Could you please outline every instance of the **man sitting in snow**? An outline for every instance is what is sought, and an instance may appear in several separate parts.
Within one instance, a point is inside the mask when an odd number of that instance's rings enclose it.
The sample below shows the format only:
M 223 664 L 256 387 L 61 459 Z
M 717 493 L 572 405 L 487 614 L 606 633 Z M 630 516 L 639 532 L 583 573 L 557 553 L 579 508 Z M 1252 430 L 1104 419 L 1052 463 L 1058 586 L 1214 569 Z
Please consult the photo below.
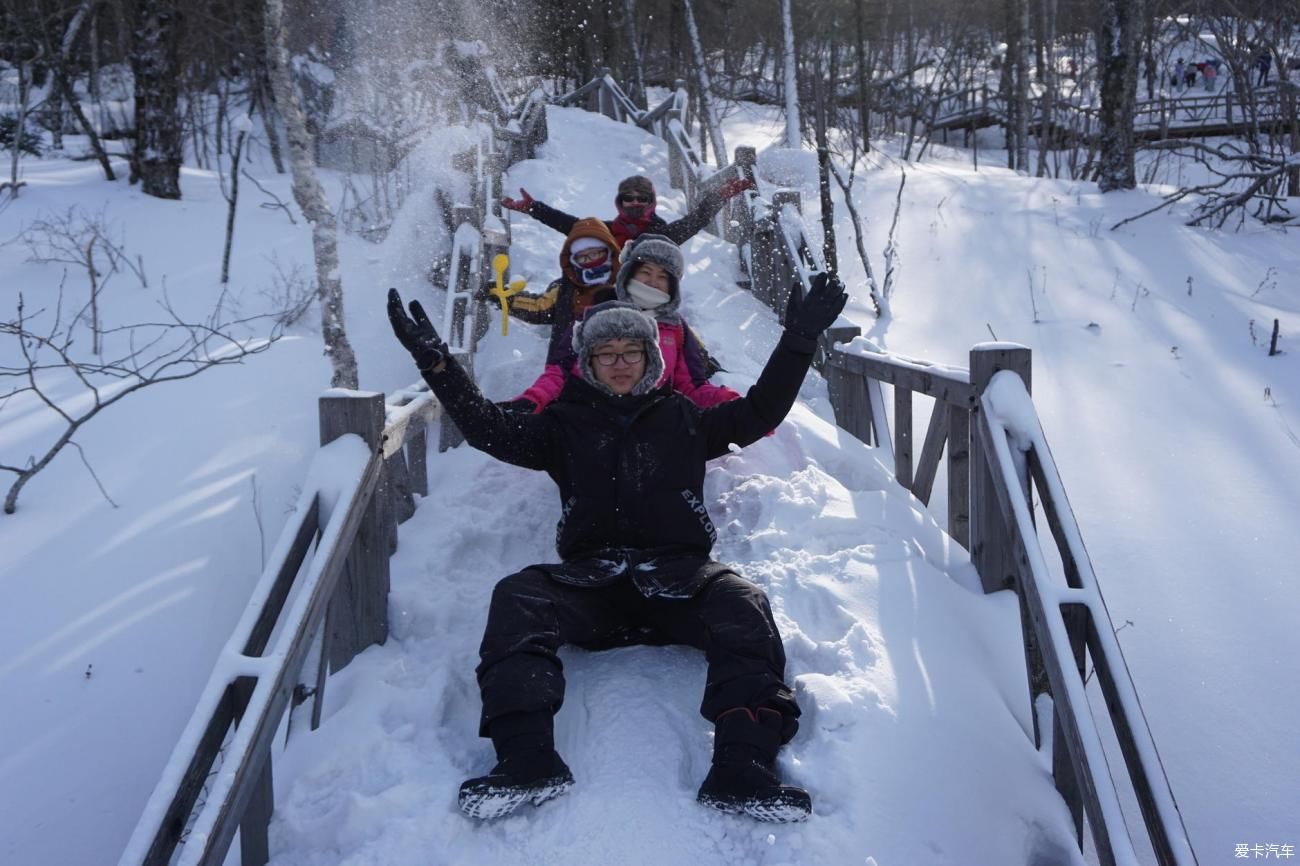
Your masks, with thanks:
M 570 789 L 574 777 L 554 748 L 553 719 L 563 700 L 564 678 L 557 652 L 562 645 L 609 646 L 631 631 L 651 630 L 671 641 L 704 649 L 708 667 L 701 713 L 715 725 L 713 764 L 697 795 L 702 804 L 772 822 L 803 820 L 812 810 L 807 791 L 780 783 L 775 764 L 778 749 L 795 735 L 800 709 L 784 679 L 786 655 L 763 590 L 710 557 L 716 534 L 703 501 L 706 461 L 758 440 L 782 421 L 794 402 L 821 333 L 834 322 L 848 298 L 836 277 L 821 274 L 801 304 L 792 299 L 781 340 L 748 395 L 704 410 L 659 382 L 663 367 L 655 321 L 634 306 L 613 300 L 590 308 L 573 334 L 579 373 L 568 377 L 560 396 L 537 415 L 510 415 L 485 399 L 452 356 L 417 301 L 406 315 L 396 290 L 389 290 L 388 313 L 395 333 L 471 446 L 509 463 L 547 472 L 558 485 L 563 510 L 556 530 L 560 563 L 533 565 L 500 581 L 494 589 L 476 672 L 482 696 L 480 735 L 492 738 L 498 762 L 489 773 L 463 782 L 458 801 L 465 814 L 484 819 L 505 816 L 525 802 L 541 803 Z
M 726 201 L 755 185 L 748 178 L 737 178 L 724 182 L 714 190 L 705 194 L 695 208 L 682 218 L 669 223 L 655 213 L 657 200 L 654 185 L 648 177 L 636 175 L 620 181 L 614 202 L 619 215 L 614 220 L 605 222 L 620 248 L 627 242 L 645 233 L 663 234 L 680 245 L 697 233 L 713 219 Z M 520 199 L 503 198 L 500 203 L 508 209 L 527 214 L 567 236 L 577 221 L 575 217 L 534 199 L 525 189 L 520 188 Z

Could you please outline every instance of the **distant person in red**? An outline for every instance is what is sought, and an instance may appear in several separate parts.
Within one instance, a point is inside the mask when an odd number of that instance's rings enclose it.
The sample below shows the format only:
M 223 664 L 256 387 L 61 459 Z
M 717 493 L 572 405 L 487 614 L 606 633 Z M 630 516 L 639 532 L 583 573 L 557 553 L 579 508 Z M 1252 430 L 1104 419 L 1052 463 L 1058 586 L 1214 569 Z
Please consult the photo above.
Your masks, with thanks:
M 653 183 L 647 176 L 635 175 L 620 181 L 614 201 L 619 215 L 606 224 L 620 248 L 627 242 L 646 233 L 661 234 L 680 245 L 697 233 L 713 219 L 726 201 L 755 185 L 748 178 L 735 178 L 706 193 L 694 209 L 680 219 L 669 223 L 655 213 L 657 198 Z M 521 188 L 518 200 L 507 197 L 500 200 L 503 207 L 525 214 L 566 235 L 570 233 L 577 218 L 533 198 L 526 189 Z

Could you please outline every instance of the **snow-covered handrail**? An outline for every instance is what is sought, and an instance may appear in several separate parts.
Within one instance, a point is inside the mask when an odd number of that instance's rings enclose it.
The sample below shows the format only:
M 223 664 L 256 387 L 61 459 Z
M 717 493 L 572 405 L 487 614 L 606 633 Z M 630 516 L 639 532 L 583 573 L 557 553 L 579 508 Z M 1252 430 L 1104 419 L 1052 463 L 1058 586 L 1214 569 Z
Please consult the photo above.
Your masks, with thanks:
M 1241 93 L 1226 89 L 1205 95 L 1164 96 L 1135 102 L 1133 123 L 1136 135 L 1144 140 L 1221 135 L 1285 121 L 1284 86 Z M 944 130 L 1004 123 L 1009 115 L 1005 96 L 983 85 L 956 91 L 936 94 L 927 111 L 919 100 L 912 108 L 935 129 Z M 1035 97 L 1030 100 L 1029 127 L 1041 129 L 1045 122 L 1052 127 L 1074 131 L 1083 130 L 1085 139 L 1098 125 L 1099 107 L 1060 97 L 1050 101 Z
M 224 862 L 237 829 L 241 838 L 241 866 L 262 866 L 269 858 L 267 830 L 273 810 L 271 779 L 275 737 L 289 713 L 288 731 L 293 731 L 293 709 L 312 699 L 310 729 L 318 727 L 327 678 L 371 644 L 387 640 L 388 557 L 395 548 L 396 526 L 414 512 L 414 493 L 428 494 L 425 425 L 439 413 L 438 403 L 421 382 L 390 395 L 336 390 L 321 397 L 321 448 L 313 460 L 296 507 L 278 539 L 244 613 L 224 649 L 119 861 L 119 866 L 218 866 Z M 307 669 L 315 649 L 314 669 Z
M 1035 743 L 1046 750 L 1050 740 L 1053 775 L 1081 834 L 1086 813 L 1098 859 L 1104 866 L 1137 864 L 1114 779 L 1123 778 L 1137 796 L 1148 843 L 1162 866 L 1189 866 L 1196 861 L 1145 720 L 1076 523 L 1028 393 L 1031 370 L 1030 350 L 1014 344 L 984 343 L 971 349 L 969 371 L 891 354 L 859 337 L 830 347 L 824 368 L 837 424 L 856 437 L 881 449 L 900 483 L 926 504 L 945 452 L 949 536 L 969 550 L 986 592 L 1010 588 L 1019 592 Z M 1085 691 L 1087 660 L 1092 660 L 1122 760 L 1108 764 Z M 1051 576 L 1033 523 L 1032 492 L 1037 489 L 1065 575 L 1065 587 Z M 913 393 L 933 398 L 934 406 L 916 471 L 913 477 Z M 881 384 L 893 386 L 893 421 L 890 425 Z M 1061 731 L 1064 743 L 1052 742 L 1053 731 Z
M 1111 778 L 1117 773 L 1108 760 L 1086 693 L 1088 659 L 1092 663 L 1121 752 L 1124 769 L 1140 805 L 1149 843 L 1160 866 L 1192 866 L 1196 859 L 1162 765 L 1077 524 L 1024 380 L 1010 369 L 993 373 L 981 395 L 976 431 L 981 455 L 988 463 L 991 482 L 1015 566 L 1015 585 L 1020 591 L 1050 688 L 1052 717 L 1035 721 L 1041 726 L 1050 721 L 1064 736 L 1064 744 L 1052 740 L 1053 767 L 1060 787 L 1063 773 L 1080 793 L 1100 863 L 1134 865 L 1139 862 L 1125 825 L 1119 794 Z M 1063 566 L 1066 587 L 1053 578 L 1033 518 L 1031 486 L 1038 494 Z

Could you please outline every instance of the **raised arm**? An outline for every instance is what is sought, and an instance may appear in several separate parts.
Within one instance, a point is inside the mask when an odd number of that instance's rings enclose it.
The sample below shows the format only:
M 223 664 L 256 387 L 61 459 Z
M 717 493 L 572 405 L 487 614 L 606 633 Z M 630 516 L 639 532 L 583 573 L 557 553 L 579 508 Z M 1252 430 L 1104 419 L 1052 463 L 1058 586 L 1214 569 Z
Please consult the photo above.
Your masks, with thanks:
M 703 229 L 716 215 L 726 201 L 743 191 L 752 187 L 754 183 L 746 178 L 736 178 L 722 184 L 716 189 L 705 194 L 693 209 L 683 217 L 667 225 L 661 232 L 680 245 Z
M 561 280 L 554 280 L 543 293 L 519 292 L 508 301 L 510 315 L 519 320 L 532 324 L 550 324 L 555 321 L 556 309 L 560 294 Z
M 501 205 L 508 209 L 523 213 L 568 236 L 577 218 L 534 199 L 524 188 L 520 188 L 520 198 L 516 199 L 508 197 L 501 198 Z
M 388 315 L 395 335 L 412 356 L 423 377 L 437 396 L 445 411 L 457 425 L 470 445 L 505 462 L 531 469 L 545 470 L 549 464 L 551 429 L 549 422 L 537 416 L 509 414 L 485 398 L 453 356 L 437 333 L 419 302 L 412 300 L 408 317 L 396 288 L 390 289 L 388 295 Z
M 847 295 L 837 277 L 825 273 L 816 275 L 805 300 L 798 304 L 793 294 L 786 315 L 786 329 L 755 384 L 744 397 L 709 408 L 702 415 L 707 442 L 706 449 L 709 459 L 727 453 L 732 443 L 743 447 L 757 440 L 780 423 L 792 408 L 822 333 L 833 324 L 847 301 Z

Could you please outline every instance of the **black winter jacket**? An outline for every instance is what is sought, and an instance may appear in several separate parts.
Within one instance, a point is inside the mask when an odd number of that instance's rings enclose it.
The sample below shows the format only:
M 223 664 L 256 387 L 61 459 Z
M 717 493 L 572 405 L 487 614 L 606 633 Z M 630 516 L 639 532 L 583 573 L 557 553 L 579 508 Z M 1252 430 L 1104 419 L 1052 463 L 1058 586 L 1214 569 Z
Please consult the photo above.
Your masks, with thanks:
M 716 533 L 704 503 L 705 462 L 727 453 L 731 444 L 745 447 L 776 427 L 791 409 L 811 360 L 815 342 L 786 332 L 747 396 L 703 410 L 667 386 L 645 395 L 617 397 L 600 391 L 581 379 L 570 375 L 558 399 L 536 415 L 508 415 L 486 399 L 453 359 L 442 373 L 427 372 L 425 378 L 471 445 L 507 463 L 547 472 L 559 487 L 562 511 L 555 544 L 563 563 L 533 566 L 568 584 L 602 585 L 628 574 L 643 594 L 688 597 L 726 567 L 709 560 Z
M 651 216 L 640 233 L 655 233 L 664 235 L 678 245 L 682 245 L 706 226 L 717 215 L 726 201 L 714 190 L 703 196 L 694 208 L 681 218 L 669 223 L 657 214 Z M 529 216 L 566 235 L 570 233 L 578 218 L 535 199 L 527 212 Z M 621 246 L 627 239 L 615 220 L 604 221 Z

